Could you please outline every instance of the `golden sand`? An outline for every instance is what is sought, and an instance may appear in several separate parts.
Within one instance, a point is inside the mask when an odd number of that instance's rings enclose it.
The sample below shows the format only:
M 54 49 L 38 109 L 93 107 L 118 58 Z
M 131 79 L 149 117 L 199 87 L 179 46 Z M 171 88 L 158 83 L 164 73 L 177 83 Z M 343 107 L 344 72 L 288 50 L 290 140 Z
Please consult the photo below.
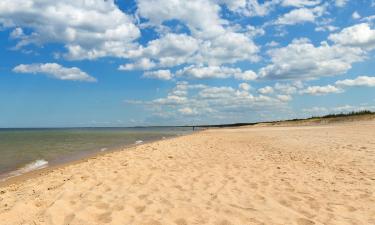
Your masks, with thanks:
M 296 224 L 300 225 L 321 224 L 375 224 L 375 121 L 320 126 L 288 127 L 256 127 L 209 130 L 186 136 L 156 142 L 98 156 L 73 164 L 54 169 L 39 176 L 9 185 L 0 188 L 0 225 L 37 224 L 66 225 L 141 224 L 155 225 L 162 224 L 231 224 L 235 225 L 250 224 Z

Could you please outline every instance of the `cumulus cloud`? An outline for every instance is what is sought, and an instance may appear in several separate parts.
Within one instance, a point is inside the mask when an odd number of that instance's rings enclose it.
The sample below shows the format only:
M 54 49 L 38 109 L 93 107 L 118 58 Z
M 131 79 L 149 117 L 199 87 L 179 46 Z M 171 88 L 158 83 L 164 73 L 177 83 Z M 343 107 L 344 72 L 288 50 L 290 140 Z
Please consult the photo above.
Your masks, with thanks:
M 301 94 L 320 95 L 324 95 L 334 93 L 341 93 L 342 91 L 342 90 L 336 87 L 331 85 L 326 85 L 328 86 L 312 86 L 308 87 L 304 90 L 301 91 Z
M 178 112 L 179 112 L 183 115 L 189 116 L 196 115 L 199 113 L 193 109 L 189 107 L 185 107 L 178 110 Z
M 348 46 L 330 45 L 323 43 L 319 46 L 315 47 L 308 39 L 298 39 L 293 41 L 288 46 L 279 48 L 272 49 L 268 52 L 271 58 L 272 63 L 260 69 L 258 73 L 259 77 L 265 79 L 297 79 L 301 80 L 306 79 L 315 79 L 320 77 L 338 75 L 347 72 L 351 67 L 352 63 L 362 61 L 365 56 L 365 52 L 358 48 Z
M 361 18 L 360 14 L 356 11 L 354 13 L 353 11 L 352 18 L 355 19 L 360 19 Z
M 365 17 L 360 20 L 363 21 L 370 22 L 370 23 L 375 20 L 375 15 L 370 15 L 372 16 Z
M 277 82 L 274 86 L 274 90 L 280 93 L 289 95 L 297 93 L 298 90 L 303 88 L 303 83 L 299 81 L 291 83 L 281 83 Z
M 140 70 L 148 70 L 152 69 L 156 67 L 156 64 L 148 58 L 142 58 L 133 63 L 123 64 L 125 65 L 120 65 L 118 69 L 121 70 L 125 71 Z
M 241 83 L 238 88 L 227 86 L 210 86 L 199 84 L 190 84 L 186 82 L 178 82 L 174 88 L 165 97 L 147 101 L 127 101 L 127 103 L 144 105 L 147 109 L 153 111 L 153 113 L 168 112 L 168 118 L 175 118 L 179 116 L 194 116 L 194 118 L 200 118 L 205 117 L 219 119 L 238 118 L 247 118 L 252 112 L 269 110 L 278 107 L 281 109 L 286 107 L 287 102 L 293 98 L 288 95 L 278 95 L 273 97 L 262 95 L 263 94 L 256 96 L 249 93 L 250 87 L 247 83 Z
M 238 33 L 229 31 L 222 35 L 218 36 L 213 39 L 204 41 L 201 45 L 198 53 L 194 59 L 193 57 L 193 62 L 199 63 L 203 63 L 211 65 L 218 65 L 226 63 L 235 63 L 239 61 L 247 61 L 256 62 L 260 59 L 257 55 L 259 48 L 248 36 L 242 33 Z
M 375 77 L 365 76 L 360 76 L 354 79 L 350 79 L 340 80 L 335 83 L 336 85 L 341 86 L 362 86 L 371 87 L 375 87 Z
M 96 80 L 95 78 L 80 70 L 79 68 L 75 67 L 67 68 L 55 63 L 46 63 L 44 64 L 21 64 L 13 68 L 13 72 L 19 73 L 40 74 L 44 74 L 50 77 L 61 80 L 86 81 L 84 82 L 95 82 Z
M 245 91 L 249 91 L 251 88 L 251 86 L 247 83 L 243 83 L 239 84 L 239 89 Z
M 268 86 L 258 89 L 258 92 L 262 94 L 271 94 L 275 91 L 274 90 L 272 87 Z
M 322 2 L 319 0 L 283 0 L 281 4 L 281 5 L 286 7 L 287 6 L 297 7 L 314 6 L 318 5 Z
M 356 47 L 363 48 L 361 49 L 367 50 L 371 50 L 375 49 L 375 30 L 370 28 L 370 25 L 367 23 L 362 23 L 343 29 L 340 33 L 330 34 L 329 39 L 339 45 L 345 46 Z
M 255 72 L 251 71 L 252 70 L 244 71 L 243 71 L 239 68 L 235 68 L 220 66 L 211 66 L 205 67 L 201 66 L 197 66 L 191 65 L 193 66 L 189 66 L 177 71 L 176 74 L 179 77 L 184 77 L 192 79 L 196 79 L 219 78 L 221 79 L 233 77 L 236 79 L 241 80 L 255 80 L 257 76 L 256 76 Z
M 331 25 L 327 24 L 322 24 L 324 25 L 317 26 L 315 29 L 315 31 L 327 31 L 332 32 L 337 30 L 340 29 L 336 26 Z
M 149 42 L 146 46 L 130 52 L 131 56 L 136 62 L 124 65 L 119 68 L 128 70 L 145 67 L 142 63 L 147 62 L 146 66 L 151 66 L 149 62 L 152 62 L 152 68 L 157 67 L 172 67 L 185 64 L 195 64 L 218 65 L 225 63 L 234 63 L 238 61 L 256 61 L 259 59 L 256 55 L 258 48 L 245 34 L 231 32 L 227 32 L 211 40 L 201 40 L 185 34 L 176 34 L 170 33 L 158 39 Z M 141 64 L 138 60 L 142 59 Z
M 257 55 L 259 49 L 254 43 L 251 38 L 254 34 L 262 31 L 258 29 L 245 32 L 237 32 L 225 26 L 230 22 L 220 17 L 220 4 L 226 4 L 231 7 L 237 8 L 243 6 L 243 3 L 239 2 L 232 4 L 228 1 L 217 1 L 195 0 L 190 1 L 172 0 L 138 0 L 138 12 L 139 16 L 148 20 L 147 24 L 153 26 L 163 26 L 164 21 L 178 20 L 188 27 L 190 34 L 173 34 L 169 33 L 156 40 L 149 43 L 147 47 L 141 49 L 141 51 L 135 51 L 133 57 L 147 57 L 147 51 L 153 56 L 159 58 L 158 49 L 162 49 L 167 48 L 167 56 L 160 55 L 159 65 L 160 67 L 173 65 L 174 66 L 186 63 L 195 64 L 199 64 L 220 65 L 224 63 L 234 63 L 240 61 L 256 61 L 260 58 Z M 171 51 L 174 49 L 168 49 L 168 43 L 173 42 L 173 39 L 182 41 L 176 45 L 180 48 L 186 47 L 184 50 L 192 49 L 191 54 L 187 55 L 180 51 Z
M 335 5 L 338 7 L 343 7 L 347 4 L 348 0 L 335 0 Z
M 171 80 L 173 77 L 172 72 L 171 74 L 170 70 L 158 70 L 156 71 L 148 71 L 143 74 L 143 77 L 148 78 L 164 80 Z
M 138 49 L 131 52 L 131 58 L 139 58 L 145 61 L 153 61 L 159 65 L 159 67 L 170 67 L 185 63 L 193 56 L 199 48 L 199 41 L 192 37 L 185 34 L 176 34 L 170 33 L 158 39 L 153 40 L 148 43 L 146 47 L 141 47 Z
M 279 98 L 279 100 L 284 102 L 288 102 L 292 100 L 292 97 L 289 95 L 278 95 L 276 96 L 278 100 Z
M 156 25 L 161 25 L 165 21 L 176 19 L 184 22 L 195 35 L 207 37 L 215 37 L 224 33 L 223 22 L 219 15 L 220 7 L 212 1 L 200 0 L 183 1 L 181 0 L 137 0 L 138 6 L 138 14 L 142 17 L 148 19 L 151 24 Z
M 236 10 L 240 12 L 244 15 L 250 17 L 258 16 L 262 17 L 267 15 L 278 5 L 280 1 L 278 0 L 274 0 L 264 1 L 263 3 L 259 3 L 258 0 L 247 0 L 246 6 L 241 8 L 238 10 Z
M 106 56 L 125 57 L 128 50 L 134 47 L 133 41 L 140 36 L 140 31 L 129 16 L 122 12 L 116 5 L 113 0 L 93 0 L 89 1 L 81 0 L 68 0 L 60 2 L 57 5 L 55 1 L 35 1 L 13 0 L 2 0 L 0 7 L 0 24 L 8 28 L 16 27 L 12 33 L 14 38 L 20 39 L 16 47 L 17 49 L 31 44 L 42 45 L 46 43 L 62 43 L 68 51 L 64 56 L 70 59 L 93 59 Z M 18 27 L 30 28 L 30 32 L 21 34 Z
M 318 6 L 314 8 L 303 8 L 295 9 L 285 14 L 279 18 L 275 21 L 275 24 L 280 25 L 291 25 L 309 22 L 315 22 L 318 17 L 322 16 L 325 11 L 325 6 Z

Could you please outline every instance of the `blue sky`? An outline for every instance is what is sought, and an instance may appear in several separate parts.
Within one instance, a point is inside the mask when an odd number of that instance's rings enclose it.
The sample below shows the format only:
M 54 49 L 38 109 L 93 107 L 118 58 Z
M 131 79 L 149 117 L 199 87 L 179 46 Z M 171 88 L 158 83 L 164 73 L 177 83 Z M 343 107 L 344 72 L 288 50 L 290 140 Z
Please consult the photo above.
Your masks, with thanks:
M 375 0 L 350 1 L 346 0 L 272 0 L 268 1 L 246 0 L 136 0 L 132 1 L 74 0 L 57 1 L 45 0 L 1 0 L 0 8 L 0 127 L 111 126 L 213 124 L 220 123 L 249 122 L 293 118 L 364 109 L 375 110 Z

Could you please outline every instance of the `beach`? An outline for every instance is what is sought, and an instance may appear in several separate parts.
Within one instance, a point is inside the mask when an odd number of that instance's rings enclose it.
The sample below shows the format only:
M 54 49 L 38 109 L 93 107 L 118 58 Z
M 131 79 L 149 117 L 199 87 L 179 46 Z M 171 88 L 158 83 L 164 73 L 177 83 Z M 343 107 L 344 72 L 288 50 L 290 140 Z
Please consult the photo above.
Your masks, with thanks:
M 45 170 L 0 184 L 0 225 L 33 225 L 38 224 L 65 225 L 140 224 L 145 225 L 174 224 L 178 225 L 193 224 L 241 225 L 246 224 L 295 224 L 300 225 L 323 224 L 375 224 L 375 120 L 344 123 L 301 126 L 292 125 L 284 126 L 263 125 L 234 128 L 210 129 L 179 137 L 157 141 L 95 156 L 73 163 Z

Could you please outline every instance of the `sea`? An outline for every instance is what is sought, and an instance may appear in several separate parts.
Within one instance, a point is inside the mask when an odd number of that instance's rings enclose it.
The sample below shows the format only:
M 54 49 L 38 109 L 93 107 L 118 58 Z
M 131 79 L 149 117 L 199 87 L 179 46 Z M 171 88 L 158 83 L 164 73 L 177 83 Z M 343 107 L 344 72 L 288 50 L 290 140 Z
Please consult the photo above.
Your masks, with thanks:
M 141 144 L 147 142 L 169 138 L 192 133 L 192 128 L 186 127 L 138 127 L 136 128 L 53 128 L 7 129 L 0 129 L 0 181 L 32 171 L 81 159 L 100 152 L 110 151 L 118 148 Z

